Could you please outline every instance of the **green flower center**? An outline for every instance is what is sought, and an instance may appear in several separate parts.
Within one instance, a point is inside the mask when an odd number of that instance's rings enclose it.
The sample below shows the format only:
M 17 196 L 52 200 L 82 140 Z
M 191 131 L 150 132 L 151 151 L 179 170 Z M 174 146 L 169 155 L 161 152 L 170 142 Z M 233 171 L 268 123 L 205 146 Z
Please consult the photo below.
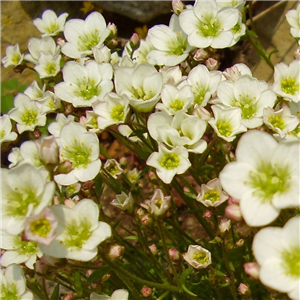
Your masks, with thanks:
M 77 224 L 78 220 L 72 220 L 73 222 L 67 225 L 66 232 L 65 236 L 66 236 L 65 240 L 62 242 L 68 247 L 74 247 L 80 249 L 91 236 L 92 235 L 91 226 L 92 224 L 85 218 L 78 223 Z
M 4 138 L 5 134 L 5 130 L 3 129 L 1 129 L 0 132 L 0 139 L 2 140 Z
M 49 33 L 54 33 L 59 30 L 59 24 L 55 23 L 51 23 L 49 27 L 48 25 L 47 29 L 46 27 L 45 30 L 48 34 Z
M 238 33 L 239 31 L 240 33 L 241 27 L 239 23 L 238 21 L 237 24 L 232 27 L 231 30 L 234 34 Z
M 17 65 L 19 63 L 21 56 L 17 53 L 15 54 L 11 57 L 11 59 L 12 63 Z
M 49 75 L 54 75 L 56 73 L 57 69 L 56 64 L 54 63 L 48 63 L 45 68 L 45 72 Z
M 282 266 L 285 271 L 285 274 L 290 276 L 293 277 L 300 279 L 300 250 L 299 245 L 295 246 L 290 248 L 291 249 L 286 250 L 281 253 L 282 257 Z
M 111 161 L 105 169 L 107 172 L 113 176 L 120 173 L 120 169 L 118 167 L 116 163 L 112 162 Z
M 170 105 L 170 109 L 171 108 L 175 111 L 179 111 L 183 108 L 184 104 L 184 102 L 179 99 L 175 99 Z
M 245 119 L 250 119 L 254 117 L 257 111 L 258 107 L 257 103 L 255 103 L 255 98 L 254 98 L 247 94 L 240 96 L 239 100 L 233 100 L 231 104 L 233 106 L 241 108 L 242 112 L 242 118 Z
M 281 87 L 282 91 L 286 93 L 287 94 L 294 95 L 298 90 L 299 92 L 299 83 L 297 83 L 295 78 L 286 78 L 281 81 Z
M 217 120 L 216 126 L 218 130 L 221 135 L 227 137 L 231 135 L 232 133 L 232 127 L 230 123 L 226 121 L 223 121 L 219 120 L 218 122 Z
M 142 89 L 138 89 L 132 88 L 131 92 L 132 92 L 133 97 L 135 97 L 137 99 L 144 100 L 148 100 L 152 98 L 153 98 L 154 94 L 152 91 L 149 91 L 148 94 Z
M 21 119 L 22 122 L 26 125 L 35 125 L 38 121 L 37 115 L 38 115 L 37 111 L 32 109 L 33 110 L 28 109 L 30 110 L 25 110 L 25 111 L 22 116 Z
M 95 84 L 95 80 L 93 79 L 89 79 L 89 80 L 78 82 L 77 87 L 78 85 L 78 87 L 77 91 L 74 92 L 76 96 L 78 96 L 84 99 L 85 100 L 89 100 L 95 96 L 97 96 L 99 95 L 101 91 L 101 87 L 100 86 Z
M 22 241 L 20 237 L 18 236 L 17 235 L 15 242 L 16 247 L 17 245 L 17 250 L 18 254 L 23 255 L 35 255 L 38 251 L 38 246 L 37 242 L 31 241 Z
M 203 86 L 202 86 L 199 84 L 198 84 L 193 88 L 193 92 L 195 96 L 194 100 L 195 104 L 200 105 L 201 105 L 203 101 L 207 91 L 207 88 Z
M 163 167 L 169 170 L 173 169 L 179 166 L 180 160 L 180 159 L 177 154 L 173 153 L 168 153 L 163 156 L 161 161 L 160 164 Z
M 8 286 L 3 285 L 5 284 L 1 284 L 1 300 L 18 300 L 21 298 L 18 295 L 18 291 L 15 283 L 12 283 Z
M 179 56 L 183 54 L 187 47 L 187 41 L 184 41 L 180 35 L 181 34 L 177 34 L 177 38 L 178 39 L 169 41 L 168 45 L 170 50 L 169 52 L 172 56 L 173 55 Z
M 97 29 L 93 30 L 95 31 L 85 34 L 84 34 L 78 37 L 78 47 L 79 51 L 88 51 L 92 50 L 92 47 L 97 46 L 100 40 L 99 30 Z
M 118 104 L 120 105 L 115 106 L 112 108 L 111 117 L 115 122 L 119 122 L 123 121 L 124 117 L 124 106 L 122 104 Z
M 278 128 L 281 130 L 283 130 L 285 128 L 285 124 L 284 119 L 279 116 L 273 115 L 275 116 L 271 116 L 268 121 L 269 121 L 269 122 L 273 127 Z
M 205 18 L 204 22 L 200 22 L 198 26 L 199 30 L 203 37 L 217 37 L 221 28 L 221 25 L 219 21 L 213 17 L 209 15 L 208 14 Z
M 72 195 L 76 193 L 77 191 L 76 186 L 73 184 L 70 185 L 66 187 L 68 195 Z
M 30 223 L 30 228 L 31 232 L 35 234 L 36 235 L 43 237 L 47 237 L 50 231 L 51 231 L 51 227 L 50 222 L 46 219 L 41 219 L 34 221 Z
M 60 154 L 63 159 L 63 160 L 67 160 L 71 161 L 74 168 L 83 167 L 85 169 L 90 162 L 90 156 L 92 149 L 88 147 L 83 143 L 79 144 L 76 139 L 74 146 L 73 144 L 72 147 L 68 147 L 67 151 L 66 153 L 62 153 Z
M 205 252 L 197 252 L 199 253 L 195 253 L 193 256 L 193 259 L 197 261 L 197 262 L 201 264 L 205 264 L 209 262 L 209 259 Z
M 272 202 L 273 196 L 277 193 L 281 194 L 288 191 L 290 187 L 290 174 L 288 166 L 285 167 L 276 165 L 278 166 L 273 167 L 270 163 L 261 163 L 255 172 L 250 172 L 250 177 L 251 179 L 249 183 L 251 187 L 255 189 L 255 193 L 257 196 L 262 198 L 262 201 L 267 201 Z
M 292 136 L 298 137 L 298 136 L 300 132 L 300 122 L 295 129 L 291 132 L 288 133 L 292 135 L 294 135 Z
M 209 200 L 213 203 L 219 200 L 220 198 L 220 193 L 218 191 L 214 190 L 206 192 L 203 198 L 205 200 Z

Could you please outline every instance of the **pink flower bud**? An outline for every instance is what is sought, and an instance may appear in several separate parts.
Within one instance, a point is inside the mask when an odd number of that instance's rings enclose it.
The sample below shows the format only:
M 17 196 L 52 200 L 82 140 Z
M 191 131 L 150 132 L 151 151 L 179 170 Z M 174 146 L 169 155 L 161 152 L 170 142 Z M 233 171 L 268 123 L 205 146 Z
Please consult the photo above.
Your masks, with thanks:
M 245 295 L 249 293 L 249 287 L 246 285 L 242 283 L 241 282 L 238 288 L 238 292 L 243 295 Z
M 116 259 L 121 258 L 125 248 L 123 246 L 119 245 L 114 245 L 110 247 L 108 255 L 111 259 Z
M 133 33 L 133 34 L 130 39 L 131 46 L 134 48 L 135 47 L 139 45 L 140 41 L 140 39 L 137 33 Z
M 222 218 L 219 225 L 219 229 L 221 233 L 225 233 L 229 231 L 231 227 L 231 221 L 226 218 Z
M 66 174 L 72 171 L 73 165 L 71 161 L 66 160 L 64 161 L 58 165 L 58 167 L 56 171 L 57 174 Z
M 230 205 L 228 205 L 225 209 L 225 215 L 229 218 L 233 220 L 238 222 L 242 220 L 243 219 L 240 207 L 238 206 L 240 205 L 232 204 Z
M 259 279 L 259 272 L 260 268 L 258 263 L 256 262 L 249 262 L 244 264 L 244 270 L 246 274 L 257 280 Z
M 61 47 L 67 42 L 62 38 L 57 38 L 57 44 Z
M 299 46 L 294 53 L 294 55 L 295 59 L 300 60 L 300 46 Z
M 151 296 L 153 292 L 153 291 L 150 287 L 144 286 L 143 287 L 141 290 L 141 294 L 144 295 L 142 296 L 146 298 Z
M 40 158 L 43 163 L 47 165 L 57 165 L 59 161 L 59 157 L 58 146 L 56 142 L 56 138 L 53 136 L 47 136 L 49 137 L 44 137 L 40 139 L 35 141 L 35 142 L 37 146 Z
M 180 254 L 177 249 L 173 248 L 170 248 L 168 252 L 170 257 L 172 261 L 178 261 L 180 257 Z
M 199 62 L 206 60 L 208 58 L 208 54 L 205 50 L 200 48 L 200 49 L 197 50 L 193 57 L 194 60 L 197 61 L 201 61 Z
M 228 204 L 239 204 L 240 202 L 240 200 L 232 197 L 230 197 L 228 201 Z
M 96 270 L 90 269 L 88 271 L 87 269 L 86 276 L 88 277 Z
M 110 36 L 108 37 L 113 38 L 117 36 L 117 28 L 115 24 L 110 22 L 109 22 L 107 26 L 107 27 L 110 31 Z
M 172 0 L 172 8 L 173 12 L 177 15 L 181 15 L 179 14 L 186 8 L 185 4 L 181 1 L 179 0 Z
M 206 66 L 208 69 L 208 70 L 212 71 L 213 70 L 218 70 L 218 69 L 220 65 L 220 64 L 217 60 L 212 58 L 208 58 L 205 62 Z
M 206 210 L 203 215 L 204 217 L 209 219 L 209 218 L 213 217 L 211 216 L 213 215 L 211 210 Z
M 153 244 L 149 246 L 149 248 L 153 255 L 156 255 L 158 252 L 158 250 L 155 244 Z
M 142 217 L 141 222 L 145 225 L 150 225 L 154 222 L 153 221 L 152 217 L 148 214 L 146 214 L 146 215 Z
M 66 296 L 62 299 L 65 300 L 70 300 L 74 298 L 74 294 L 70 294 Z

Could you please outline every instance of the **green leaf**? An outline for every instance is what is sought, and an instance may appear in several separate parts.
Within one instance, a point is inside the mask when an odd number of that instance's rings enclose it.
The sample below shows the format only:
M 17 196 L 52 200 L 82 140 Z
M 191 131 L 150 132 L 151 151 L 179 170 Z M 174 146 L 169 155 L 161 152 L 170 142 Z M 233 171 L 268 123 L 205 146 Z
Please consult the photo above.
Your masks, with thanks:
M 123 239 L 127 240 L 138 240 L 139 239 L 138 236 L 132 235 L 134 236 L 128 236 Z
M 6 114 L 7 114 L 7 112 L 11 110 L 14 106 L 14 96 L 11 94 L 6 94 L 5 96 L 1 97 L 1 113 Z
M 184 192 L 185 195 L 190 198 L 195 199 L 197 198 L 197 195 L 193 194 L 195 193 L 188 192 Z
M 86 285 L 89 285 L 94 282 L 98 280 L 104 276 L 105 275 L 109 273 L 111 269 L 110 266 L 104 266 L 94 271 L 88 278 L 86 282 Z
M 18 88 L 18 80 L 15 78 L 12 79 L 1 83 L 1 84 L 3 88 L 3 89 L 8 90 L 17 90 Z
M 50 300 L 59 300 L 59 284 L 57 284 L 54 289 L 51 296 L 50 295 Z

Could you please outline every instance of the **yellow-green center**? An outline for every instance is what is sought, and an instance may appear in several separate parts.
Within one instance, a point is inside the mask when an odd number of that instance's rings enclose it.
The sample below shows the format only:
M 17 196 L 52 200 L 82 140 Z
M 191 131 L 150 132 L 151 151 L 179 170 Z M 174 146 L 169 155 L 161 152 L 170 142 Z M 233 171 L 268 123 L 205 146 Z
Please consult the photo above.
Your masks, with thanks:
M 35 234 L 36 235 L 43 237 L 47 237 L 50 231 L 51 231 L 51 227 L 50 222 L 46 219 L 41 219 L 34 221 L 30 223 L 30 228 L 31 232 Z
M 230 123 L 226 121 L 219 120 L 218 122 L 217 120 L 216 126 L 218 130 L 221 135 L 227 137 L 231 135 L 232 133 L 232 127 Z
M 296 82 L 295 78 L 286 78 L 281 81 L 281 87 L 282 91 L 286 93 L 287 94 L 294 95 L 298 90 L 299 92 L 299 82 Z
M 204 195 L 203 199 L 205 200 L 209 200 L 213 203 L 219 200 L 220 198 L 220 193 L 216 190 L 213 190 L 206 192 Z
M 173 169 L 179 166 L 180 160 L 180 159 L 177 154 L 173 153 L 168 153 L 164 155 L 161 160 L 160 163 L 161 166 L 169 170 Z
M 269 122 L 273 127 L 278 128 L 281 130 L 283 130 L 285 128 L 285 124 L 284 119 L 279 116 L 273 115 L 275 116 L 271 116 L 268 121 L 269 121 Z
M 26 125 L 35 125 L 38 121 L 37 115 L 38 115 L 37 111 L 32 109 L 28 109 L 30 110 L 25 110 L 25 111 L 21 117 L 21 121 Z

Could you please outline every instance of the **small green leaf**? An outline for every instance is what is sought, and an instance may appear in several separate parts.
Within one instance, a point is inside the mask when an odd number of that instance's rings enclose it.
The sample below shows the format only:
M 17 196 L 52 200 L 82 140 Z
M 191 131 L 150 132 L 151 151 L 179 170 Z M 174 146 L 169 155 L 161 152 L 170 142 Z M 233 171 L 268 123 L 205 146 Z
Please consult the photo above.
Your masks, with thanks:
M 7 114 L 7 112 L 11 110 L 14 106 L 14 96 L 11 94 L 6 94 L 5 96 L 1 97 L 1 113 L 3 114 Z
M 15 78 L 12 79 L 1 83 L 2 87 L 6 90 L 17 90 L 18 88 L 18 80 Z
M 57 284 L 54 289 L 51 296 L 50 295 L 50 300 L 59 300 L 59 284 Z
M 138 236 L 132 235 L 133 236 L 128 236 L 123 239 L 127 240 L 138 240 Z

